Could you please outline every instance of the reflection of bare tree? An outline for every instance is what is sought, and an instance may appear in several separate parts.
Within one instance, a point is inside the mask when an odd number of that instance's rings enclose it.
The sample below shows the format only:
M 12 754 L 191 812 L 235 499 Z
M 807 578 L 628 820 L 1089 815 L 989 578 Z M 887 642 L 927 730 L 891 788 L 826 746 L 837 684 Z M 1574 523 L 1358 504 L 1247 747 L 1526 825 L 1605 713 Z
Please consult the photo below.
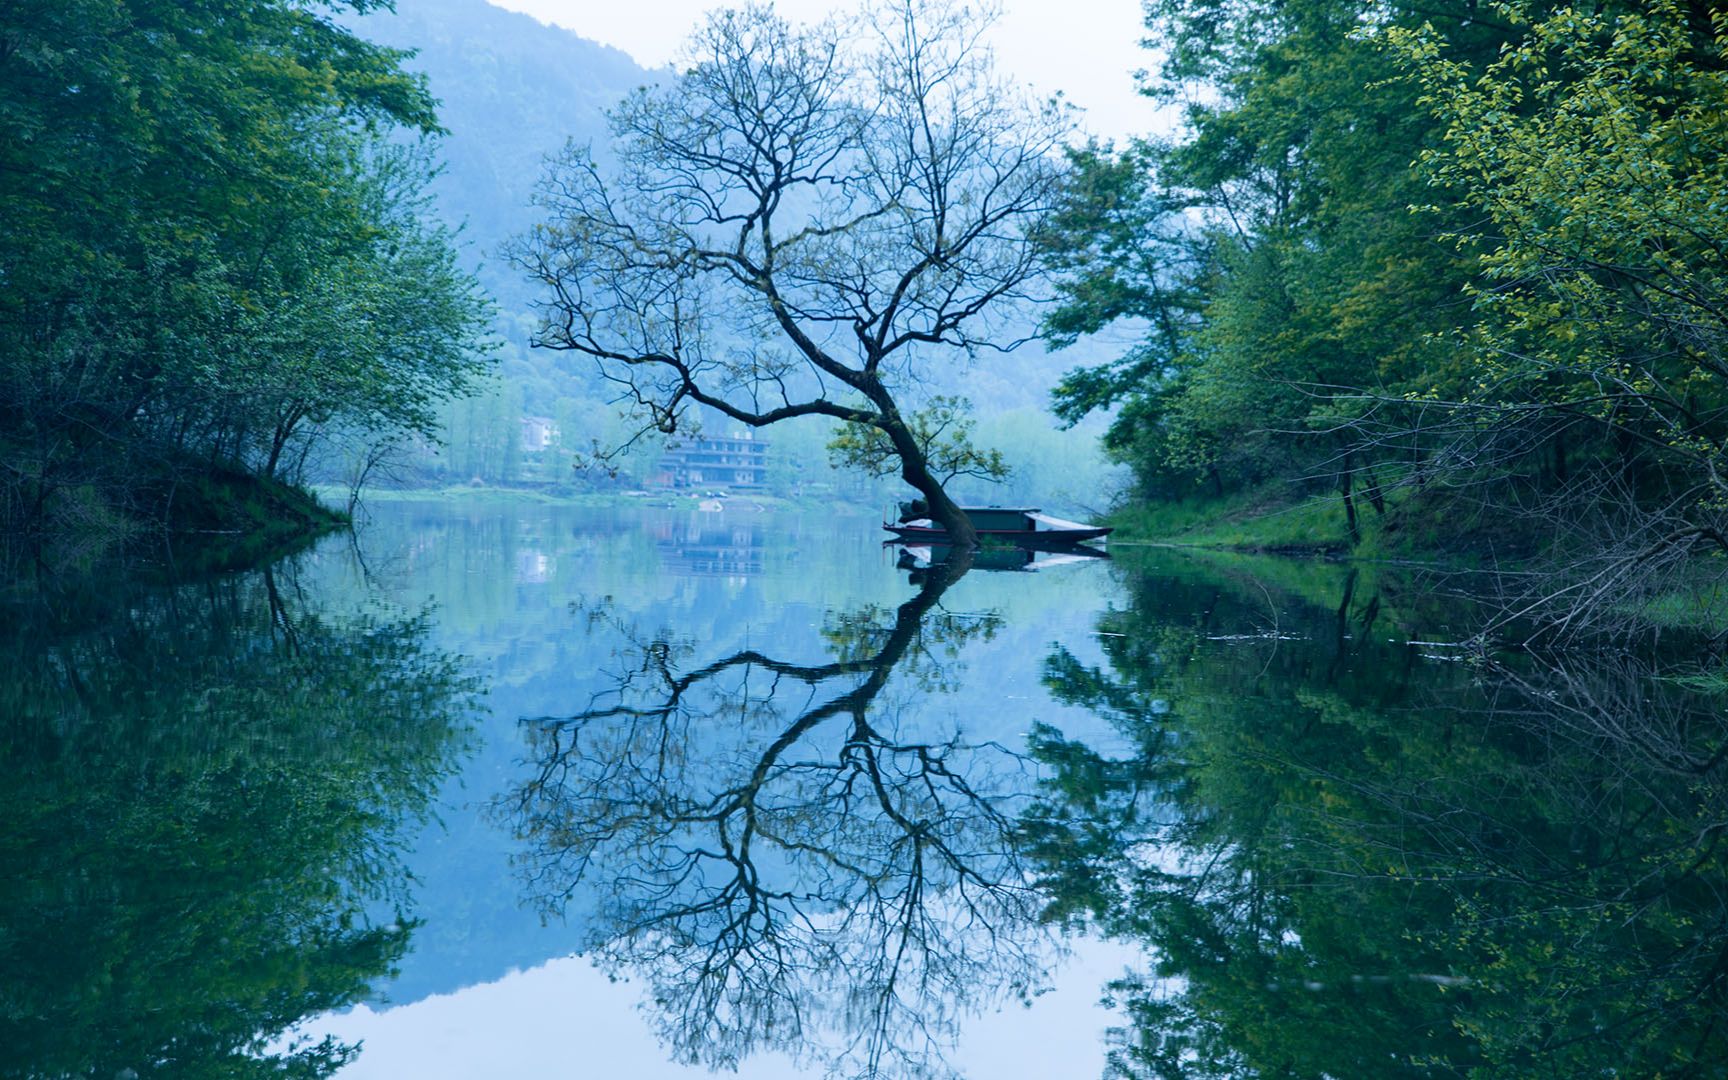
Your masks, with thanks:
M 841 619 L 826 630 L 835 661 L 813 665 L 786 663 L 752 649 L 682 672 L 677 650 L 662 640 L 636 644 L 616 689 L 575 717 L 530 721 L 534 774 L 503 808 L 528 846 L 523 862 L 530 895 L 548 913 L 563 913 L 579 894 L 593 898 L 591 945 L 605 967 L 649 981 L 662 1035 L 683 1060 L 731 1067 L 753 1050 L 775 1047 L 823 1058 L 838 1073 L 911 1075 L 935 1070 L 957 1015 L 1030 990 L 1044 964 L 1046 939 L 1011 838 L 1024 791 L 1019 757 L 994 744 L 904 738 L 882 692 L 896 668 L 939 680 L 944 659 L 970 638 L 993 630 L 994 619 L 956 616 L 938 609 L 941 595 L 970 565 L 963 559 L 932 574 L 886 625 L 883 612 Z

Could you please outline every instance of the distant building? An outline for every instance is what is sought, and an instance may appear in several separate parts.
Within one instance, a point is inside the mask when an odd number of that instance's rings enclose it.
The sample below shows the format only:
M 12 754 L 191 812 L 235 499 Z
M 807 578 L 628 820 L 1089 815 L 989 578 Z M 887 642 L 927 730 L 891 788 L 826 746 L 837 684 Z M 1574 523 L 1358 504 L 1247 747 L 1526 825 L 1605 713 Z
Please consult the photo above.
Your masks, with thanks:
M 684 437 L 668 445 L 661 458 L 655 478 L 657 486 L 681 489 L 719 488 L 730 490 L 760 490 L 767 484 L 767 441 L 754 438 L 750 431 L 729 436 L 698 435 Z
M 523 416 L 521 419 L 520 444 L 522 451 L 529 453 L 539 452 L 557 444 L 560 436 L 558 425 L 552 418 L 539 416 Z

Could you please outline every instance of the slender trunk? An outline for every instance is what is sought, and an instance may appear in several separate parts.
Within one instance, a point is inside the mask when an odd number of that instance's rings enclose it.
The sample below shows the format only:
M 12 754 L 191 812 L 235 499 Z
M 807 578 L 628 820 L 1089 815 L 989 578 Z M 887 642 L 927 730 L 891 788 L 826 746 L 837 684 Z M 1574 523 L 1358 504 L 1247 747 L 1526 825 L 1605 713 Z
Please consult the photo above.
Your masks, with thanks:
M 274 479 L 281 454 L 286 444 L 287 436 L 280 424 L 274 433 L 263 471 L 264 477 Z
M 1349 455 L 1346 455 L 1343 469 L 1339 475 L 1338 488 L 1343 501 L 1346 516 L 1349 539 L 1353 547 L 1360 542 L 1360 538 L 1356 509 L 1352 493 L 1353 470 Z
M 1363 467 L 1363 472 L 1367 485 L 1364 493 L 1369 500 L 1377 515 L 1383 517 L 1386 511 L 1385 501 L 1382 488 L 1378 479 L 1376 471 L 1371 464 Z
M 299 406 L 292 406 L 277 422 L 272 433 L 271 444 L 264 471 L 266 477 L 275 478 L 282 453 L 297 427 L 306 414 L 306 410 Z

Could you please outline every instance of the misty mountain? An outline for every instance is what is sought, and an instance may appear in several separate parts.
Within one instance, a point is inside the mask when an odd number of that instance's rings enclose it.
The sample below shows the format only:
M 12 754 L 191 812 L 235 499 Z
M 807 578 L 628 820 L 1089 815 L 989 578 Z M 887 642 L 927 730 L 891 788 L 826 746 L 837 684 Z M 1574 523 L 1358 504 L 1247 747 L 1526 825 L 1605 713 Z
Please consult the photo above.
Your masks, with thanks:
M 480 262 L 482 279 L 507 315 L 528 309 L 533 287 L 496 255 L 502 243 L 533 225 L 532 191 L 543 171 L 545 157 L 571 140 L 604 144 L 606 136 L 605 110 L 654 76 L 621 51 L 478 0 L 400 0 L 397 13 L 379 12 L 354 21 L 366 38 L 394 47 L 418 51 L 407 67 L 426 75 L 448 135 L 440 148 L 445 170 L 433 188 L 439 207 L 451 224 L 464 227 L 463 239 Z

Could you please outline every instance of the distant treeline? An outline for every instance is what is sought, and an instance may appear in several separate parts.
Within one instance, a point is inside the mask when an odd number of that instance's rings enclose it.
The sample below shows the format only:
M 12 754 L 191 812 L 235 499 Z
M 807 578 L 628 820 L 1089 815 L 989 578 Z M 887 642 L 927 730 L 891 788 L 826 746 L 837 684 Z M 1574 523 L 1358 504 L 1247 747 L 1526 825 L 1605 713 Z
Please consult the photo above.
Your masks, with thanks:
M 1109 449 L 1133 467 L 1141 500 L 1215 496 L 1267 487 L 1340 496 L 1354 534 L 1398 513 L 1428 515 L 1429 534 L 1510 540 L 1570 536 L 1582 547 L 1617 546 L 1624 566 L 1707 547 L 1726 548 L 1728 413 L 1728 22 L 1719 6 L 1676 0 L 1585 4 L 1330 0 L 1148 0 L 1149 30 L 1161 53 L 1147 93 L 1183 110 L 1180 136 L 1079 152 L 1080 178 L 1050 244 L 1066 300 L 1045 326 L 1055 341 L 1073 341 L 1122 318 L 1147 328 L 1140 345 L 1110 364 L 1072 371 L 1057 394 L 1067 417 L 1114 407 Z
M 229 495 L 259 478 L 294 481 L 327 435 L 366 432 L 369 444 L 434 430 L 439 403 L 465 391 L 478 372 L 487 304 L 456 262 L 448 233 L 420 215 L 437 121 L 424 81 L 402 71 L 403 53 L 369 44 L 331 21 L 339 10 L 377 7 L 375 0 L 314 4 L 283 0 L 240 0 L 214 5 L 165 0 L 59 0 L 0 8 L 0 523 L 13 533 L 84 529 L 155 517 L 170 523 L 217 479 Z

